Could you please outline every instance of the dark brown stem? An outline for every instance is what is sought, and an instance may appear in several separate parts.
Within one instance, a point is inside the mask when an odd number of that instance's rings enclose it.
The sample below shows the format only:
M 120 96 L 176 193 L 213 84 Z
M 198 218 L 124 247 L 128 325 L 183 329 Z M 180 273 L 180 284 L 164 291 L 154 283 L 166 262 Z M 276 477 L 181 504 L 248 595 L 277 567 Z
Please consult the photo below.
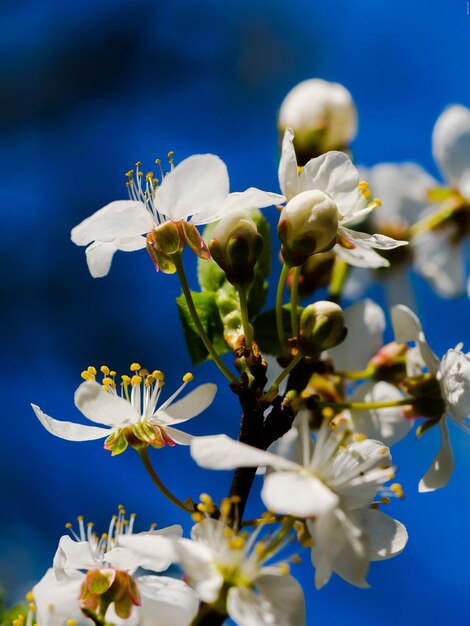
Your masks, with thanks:
M 190 626 L 222 626 L 227 618 L 227 615 L 219 613 L 216 609 L 205 603 L 201 603 L 199 610 L 196 616 L 192 622 Z

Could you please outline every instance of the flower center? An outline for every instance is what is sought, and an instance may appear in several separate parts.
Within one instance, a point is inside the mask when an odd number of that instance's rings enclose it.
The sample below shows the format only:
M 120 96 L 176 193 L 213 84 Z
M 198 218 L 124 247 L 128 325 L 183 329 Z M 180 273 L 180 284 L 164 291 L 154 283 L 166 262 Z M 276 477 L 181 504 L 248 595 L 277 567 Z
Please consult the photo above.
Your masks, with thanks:
M 160 159 L 156 159 L 155 163 L 159 166 L 160 179 L 156 177 L 152 171 L 144 173 L 141 169 L 142 163 L 138 160 L 135 165 L 135 173 L 133 169 L 126 172 L 126 187 L 128 191 L 129 199 L 138 202 L 142 202 L 146 207 L 158 225 L 159 225 L 169 220 L 157 210 L 155 193 L 166 174 L 163 170 Z M 173 151 L 169 151 L 168 155 L 170 171 L 174 169 Z

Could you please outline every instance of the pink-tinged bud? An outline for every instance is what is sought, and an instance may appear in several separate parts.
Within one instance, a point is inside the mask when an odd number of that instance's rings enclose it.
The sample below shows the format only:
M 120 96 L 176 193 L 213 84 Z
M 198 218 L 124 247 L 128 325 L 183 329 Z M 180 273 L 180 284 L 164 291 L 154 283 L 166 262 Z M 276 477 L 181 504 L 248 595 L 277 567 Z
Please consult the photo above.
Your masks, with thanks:
M 331 150 L 346 150 L 357 132 L 357 112 L 351 95 L 347 89 L 338 83 L 333 83 L 318 79 L 310 79 L 297 84 L 286 96 L 279 111 L 278 128 L 282 137 L 287 127 L 292 128 L 295 134 L 294 143 L 299 164 L 303 165 L 310 159 Z
M 224 271 L 229 282 L 239 287 L 250 287 L 254 277 L 254 268 L 263 247 L 263 240 L 257 229 L 255 222 L 251 219 L 246 211 L 236 210 L 222 218 L 213 231 L 209 247 L 213 259 Z
M 327 251 L 335 245 L 338 225 L 338 210 L 336 205 L 326 193 L 318 190 L 304 191 L 292 198 L 282 210 L 278 227 L 278 235 L 282 243 L 281 252 L 284 262 L 291 267 L 301 265 L 313 254 Z
M 302 353 L 307 356 L 315 356 L 326 350 L 335 346 L 342 342 L 345 338 L 347 333 L 344 322 L 344 318 L 342 310 L 340 306 L 334 303 L 327 301 L 320 301 L 313 304 L 309 305 L 304 309 L 300 318 L 298 343 L 297 346 Z

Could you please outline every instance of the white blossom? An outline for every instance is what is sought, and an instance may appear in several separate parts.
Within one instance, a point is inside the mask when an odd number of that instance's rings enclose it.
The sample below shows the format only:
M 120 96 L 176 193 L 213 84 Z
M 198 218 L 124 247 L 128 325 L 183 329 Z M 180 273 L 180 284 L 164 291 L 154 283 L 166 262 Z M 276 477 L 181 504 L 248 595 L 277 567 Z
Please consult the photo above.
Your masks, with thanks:
M 222 435 L 195 439 L 191 445 L 191 455 L 201 466 L 213 469 L 229 469 L 262 465 L 269 466 L 261 493 L 262 500 L 267 508 L 277 513 L 305 518 L 314 542 L 312 561 L 316 568 L 316 586 L 322 587 L 334 571 L 351 583 L 360 586 L 367 586 L 365 579 L 370 561 L 393 556 L 402 551 L 407 541 L 407 534 L 403 525 L 379 512 L 368 508 L 378 491 L 391 476 L 389 449 L 379 442 L 366 439 L 349 443 L 342 429 L 332 430 L 325 421 L 314 444 L 312 440 L 308 423 L 308 415 L 299 415 L 293 428 L 272 447 L 281 454 L 262 451 Z
M 329 213 L 334 206 L 336 210 L 337 226 L 330 222 L 322 241 L 335 236 L 338 242 L 334 247 L 335 252 L 350 264 L 359 267 L 388 267 L 389 262 L 377 253 L 375 249 L 389 250 L 400 246 L 407 245 L 407 241 L 400 241 L 378 234 L 371 235 L 348 228 L 359 219 L 371 212 L 378 204 L 377 202 L 365 203 L 360 188 L 359 174 L 349 157 L 341 152 L 332 151 L 310 160 L 299 174 L 293 142 L 294 136 L 293 132 L 289 127 L 284 134 L 281 158 L 279 166 L 279 181 L 282 192 L 286 196 L 287 203 L 281 214 L 280 223 L 294 219 L 297 205 L 302 208 L 303 215 L 306 203 L 300 202 L 304 193 L 309 199 L 314 191 L 322 196 L 322 205 L 327 203 Z M 316 220 L 314 203 L 310 216 L 305 221 Z M 295 203 L 293 208 L 291 202 Z
M 96 570 L 111 577 L 115 576 L 115 571 L 125 572 L 136 582 L 137 596 L 129 589 L 134 606 L 129 617 L 125 619 L 116 615 L 113 602 L 106 613 L 107 619 L 118 626 L 189 626 L 198 609 L 197 595 L 183 581 L 168 577 L 149 574 L 135 576 L 136 564 L 135 555 L 120 545 L 123 537 L 138 536 L 180 537 L 183 529 L 179 526 L 173 526 L 159 530 L 153 530 L 133 535 L 134 515 L 127 520 L 121 507 L 118 516 L 113 516 L 107 534 L 100 538 L 95 535 L 90 524 L 85 528 L 83 518 L 79 517 L 79 533 L 71 531 L 75 538 L 66 535 L 61 538 L 54 560 L 54 566 L 48 570 L 39 583 L 33 589 L 37 626 L 66 626 L 69 619 L 75 619 L 81 625 L 91 625 L 92 621 L 84 617 L 80 610 L 80 599 L 87 574 Z M 145 560 L 142 564 L 147 570 L 158 572 L 166 570 L 172 561 L 164 556 Z
M 191 539 L 164 540 L 146 535 L 125 538 L 124 543 L 135 554 L 137 559 L 157 556 L 164 552 L 171 555 L 172 560 L 181 566 L 189 583 L 196 591 L 201 600 L 210 604 L 220 602 L 221 591 L 228 589 L 226 600 L 226 609 L 229 616 L 238 626 L 302 626 L 306 623 L 303 592 L 298 582 L 288 574 L 285 563 L 269 563 L 284 543 L 274 551 L 269 551 L 269 542 L 264 548 L 256 545 L 257 530 L 248 539 L 237 534 L 221 520 L 206 518 L 192 528 Z
M 142 430 L 142 436 L 149 434 L 152 444 L 156 447 L 178 444 L 188 445 L 193 436 L 173 427 L 191 419 L 207 409 L 213 401 L 217 388 L 214 384 L 202 384 L 181 399 L 175 400 L 191 379 L 193 375 L 184 375 L 183 383 L 177 391 L 159 406 L 163 376 L 160 371 L 139 375 L 140 365 L 136 368 L 133 376 L 124 376 L 121 385 L 121 394 L 117 393 L 115 381 L 106 375 L 101 385 L 95 380 L 87 380 L 78 387 L 74 395 L 75 405 L 87 419 L 101 426 L 89 426 L 71 422 L 57 420 L 47 415 L 36 405 L 32 405 L 35 414 L 44 427 L 55 436 L 72 441 L 86 441 L 108 437 L 110 449 L 123 429 L 132 427 L 138 437 Z M 94 379 L 93 367 L 84 373 Z M 141 428 L 150 427 L 149 433 Z
M 470 428 L 467 421 L 470 416 L 470 354 L 466 354 L 461 351 L 461 345 L 447 351 L 441 361 L 434 353 L 427 342 L 420 322 L 416 315 L 409 309 L 402 305 L 397 305 L 391 312 L 396 342 L 402 343 L 413 342 L 417 348 L 409 351 L 408 373 L 412 376 L 416 376 L 425 370 L 436 379 L 440 392 L 441 397 L 445 404 L 445 410 L 439 421 L 441 432 L 441 448 L 429 469 L 419 483 L 419 492 L 433 491 L 445 486 L 449 481 L 453 471 L 454 463 L 446 420 L 449 419 L 469 433 Z
M 89 269 L 93 277 L 104 277 L 109 271 L 113 255 L 117 250 L 133 251 L 145 248 L 146 244 L 145 236 L 155 228 L 169 220 L 173 222 L 186 221 L 196 226 L 214 222 L 231 211 L 256 209 L 283 202 L 284 198 L 277 194 L 262 191 L 256 188 L 250 188 L 243 192 L 229 193 L 229 178 L 226 165 L 220 158 L 212 154 L 192 155 L 174 167 L 171 159 L 172 170 L 158 180 L 151 171 L 144 177 L 137 164 L 135 179 L 132 171 L 128 173 L 128 187 L 130 199 L 111 202 L 73 228 L 71 234 L 72 241 L 77 245 L 86 246 L 86 256 Z

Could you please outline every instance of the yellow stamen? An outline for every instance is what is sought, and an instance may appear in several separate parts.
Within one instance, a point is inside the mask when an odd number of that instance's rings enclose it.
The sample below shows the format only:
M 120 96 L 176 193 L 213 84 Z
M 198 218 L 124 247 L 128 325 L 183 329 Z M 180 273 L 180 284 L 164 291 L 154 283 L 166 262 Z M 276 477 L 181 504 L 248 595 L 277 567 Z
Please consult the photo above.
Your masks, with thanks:
M 188 372 L 183 377 L 183 381 L 186 383 L 190 382 L 194 379 L 194 375 L 193 374 Z
M 100 371 L 106 376 L 108 376 L 110 374 L 110 370 L 107 366 L 103 365 L 100 367 Z
M 132 363 L 130 366 L 130 370 L 133 371 L 139 371 L 141 369 L 141 365 L 138 363 Z

